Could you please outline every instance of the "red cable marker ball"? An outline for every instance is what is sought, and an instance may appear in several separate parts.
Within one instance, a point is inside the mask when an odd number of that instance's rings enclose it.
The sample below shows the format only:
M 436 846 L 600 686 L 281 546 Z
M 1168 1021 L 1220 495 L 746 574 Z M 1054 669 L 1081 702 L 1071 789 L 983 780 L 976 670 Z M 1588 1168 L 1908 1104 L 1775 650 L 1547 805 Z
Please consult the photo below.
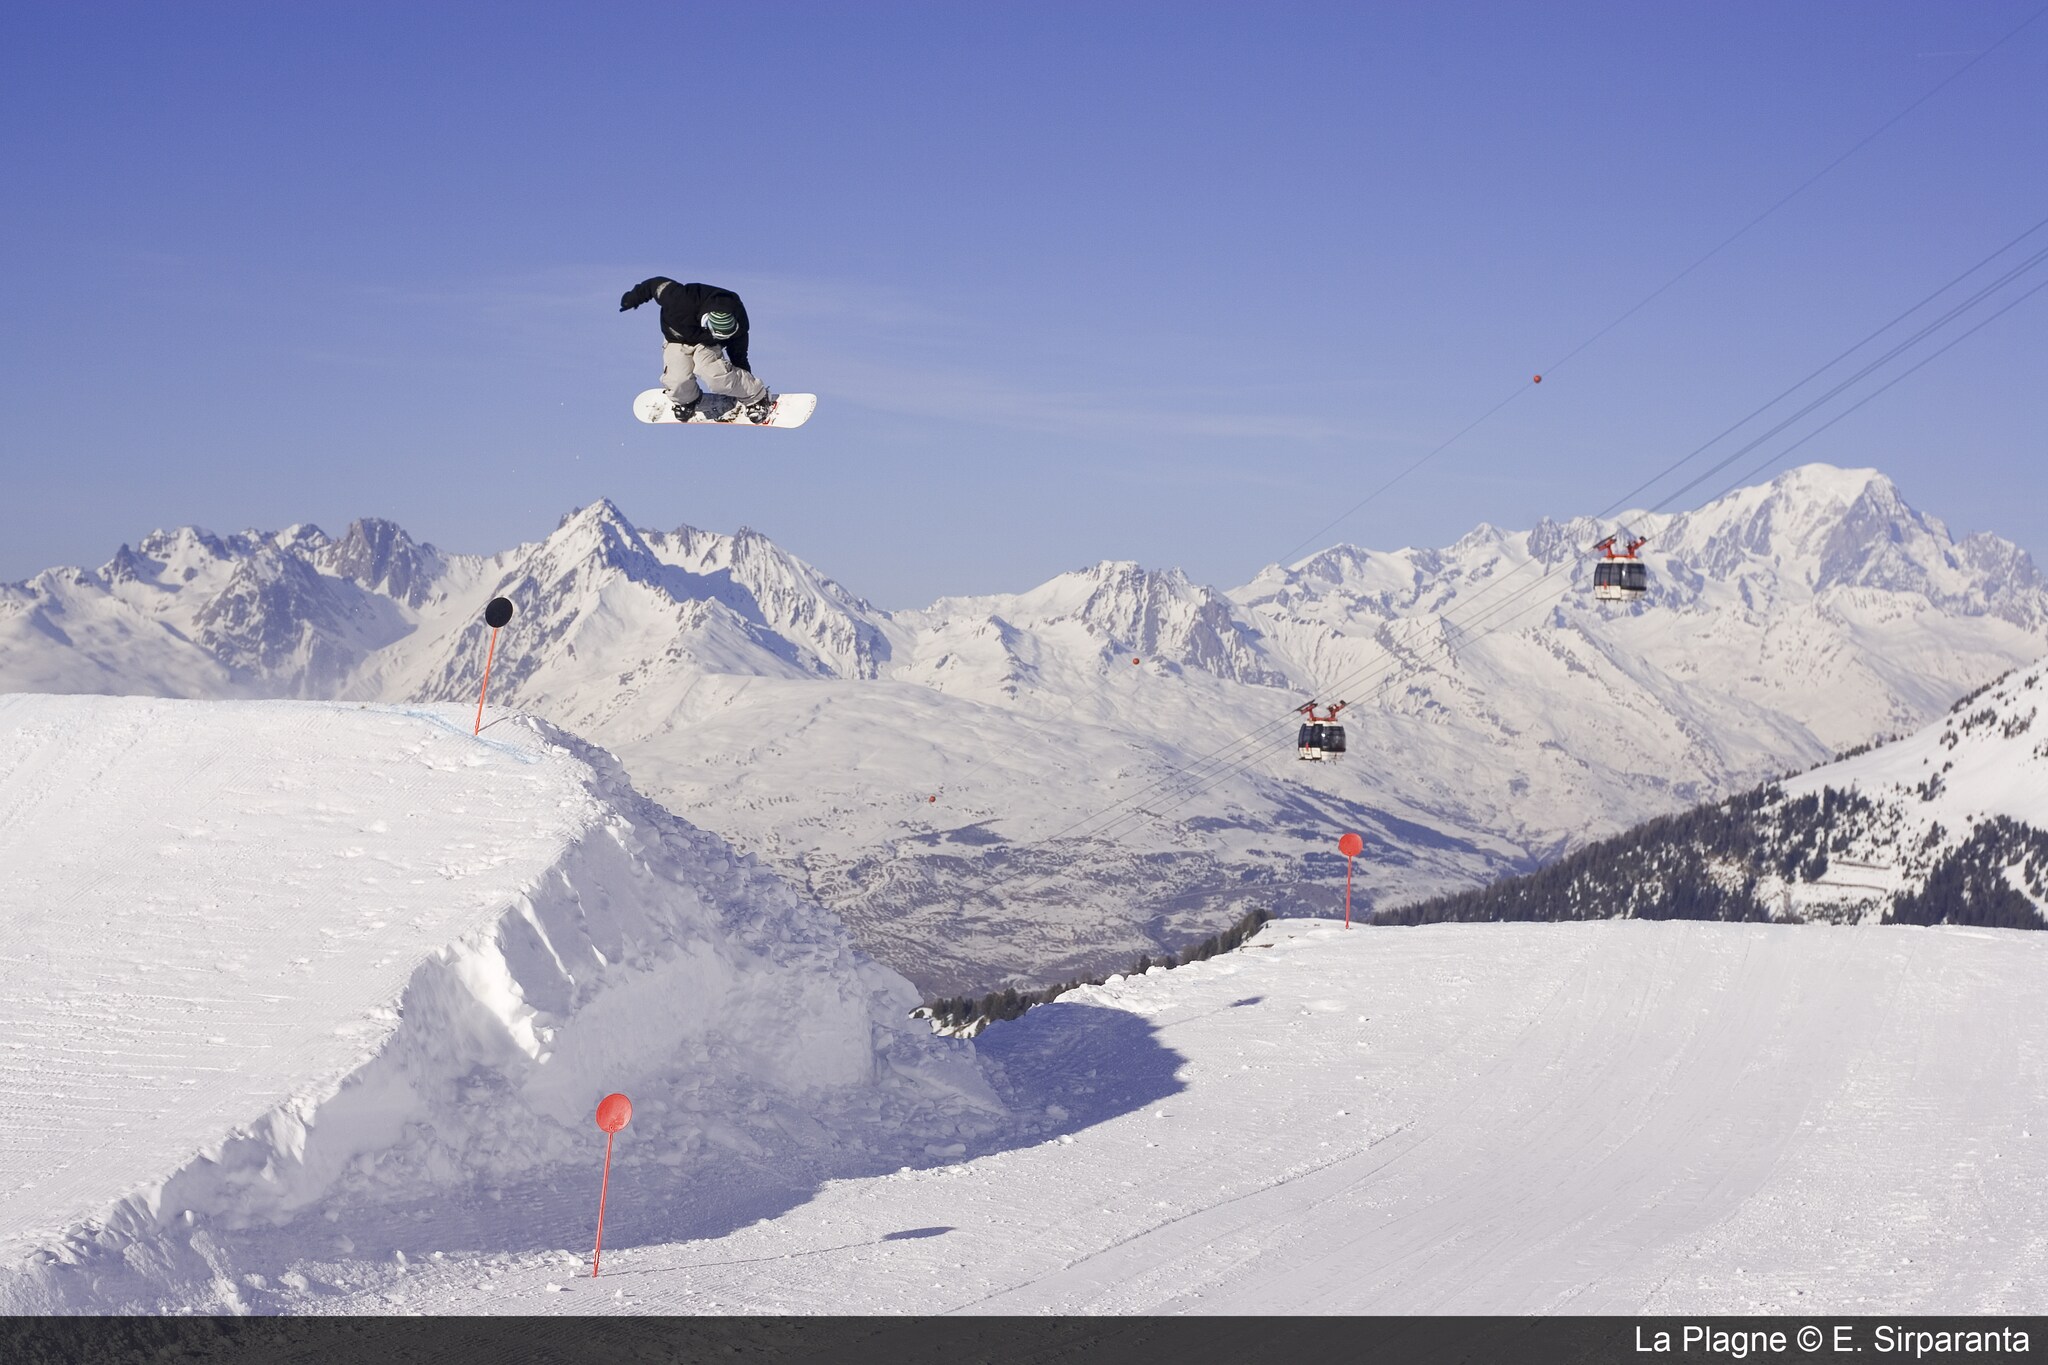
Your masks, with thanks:
M 1141 660 L 1137 657 L 1133 657 L 1131 661 L 1134 666 L 1140 664 Z
M 597 1277 L 601 1261 L 602 1231 L 608 1187 L 609 1167 L 615 1135 L 629 1123 L 632 1111 L 630 1099 L 622 1093 L 613 1093 L 603 1098 L 596 1108 L 596 1125 L 608 1136 L 598 1214 L 592 1276 Z
M 1538 374 L 1533 377 L 1532 382 L 1540 384 L 1542 381 L 1542 376 Z

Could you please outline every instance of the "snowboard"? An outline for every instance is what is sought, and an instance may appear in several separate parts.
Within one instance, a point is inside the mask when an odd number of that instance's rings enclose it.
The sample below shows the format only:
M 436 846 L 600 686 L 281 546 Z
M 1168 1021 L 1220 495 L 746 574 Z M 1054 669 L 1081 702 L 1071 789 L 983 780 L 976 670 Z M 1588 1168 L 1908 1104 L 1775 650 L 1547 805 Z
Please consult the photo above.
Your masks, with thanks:
M 685 423 L 678 422 L 674 414 L 672 402 L 664 389 L 656 388 L 644 391 L 635 398 L 633 405 L 635 415 L 641 422 L 653 424 L 702 424 L 791 428 L 803 425 L 814 412 L 818 401 L 816 394 L 777 394 L 767 420 L 759 423 L 748 422 L 742 415 L 722 422 L 722 416 L 737 406 L 736 401 L 722 395 L 706 394 L 699 403 L 698 411 Z

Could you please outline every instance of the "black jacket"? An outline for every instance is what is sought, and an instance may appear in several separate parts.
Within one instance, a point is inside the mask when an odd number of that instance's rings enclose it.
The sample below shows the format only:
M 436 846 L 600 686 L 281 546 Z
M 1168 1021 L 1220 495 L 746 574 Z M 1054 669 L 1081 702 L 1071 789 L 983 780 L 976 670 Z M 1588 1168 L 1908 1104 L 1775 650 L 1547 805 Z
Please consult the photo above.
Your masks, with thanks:
M 666 340 L 690 345 L 723 346 L 728 360 L 739 369 L 752 371 L 748 361 L 749 322 L 743 303 L 733 291 L 699 283 L 679 283 L 664 277 L 655 277 L 638 284 L 622 300 L 629 309 L 651 300 L 659 300 L 661 328 Z M 699 321 L 704 313 L 716 311 L 731 313 L 739 324 L 736 334 L 720 342 Z

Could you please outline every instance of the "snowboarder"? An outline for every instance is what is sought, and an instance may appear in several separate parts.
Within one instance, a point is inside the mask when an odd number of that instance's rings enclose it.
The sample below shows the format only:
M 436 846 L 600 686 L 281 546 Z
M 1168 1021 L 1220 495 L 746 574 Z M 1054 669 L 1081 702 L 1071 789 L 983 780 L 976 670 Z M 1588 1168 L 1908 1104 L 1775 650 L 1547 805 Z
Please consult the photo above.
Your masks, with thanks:
M 619 310 L 628 312 L 651 300 L 659 301 L 661 327 L 664 338 L 662 387 L 673 401 L 676 421 L 745 419 L 749 423 L 766 423 L 776 399 L 748 367 L 749 322 L 743 303 L 732 291 L 699 283 L 679 283 L 665 277 L 654 277 L 634 286 L 623 295 Z M 698 405 L 705 388 L 735 400 L 723 414 L 700 413 Z

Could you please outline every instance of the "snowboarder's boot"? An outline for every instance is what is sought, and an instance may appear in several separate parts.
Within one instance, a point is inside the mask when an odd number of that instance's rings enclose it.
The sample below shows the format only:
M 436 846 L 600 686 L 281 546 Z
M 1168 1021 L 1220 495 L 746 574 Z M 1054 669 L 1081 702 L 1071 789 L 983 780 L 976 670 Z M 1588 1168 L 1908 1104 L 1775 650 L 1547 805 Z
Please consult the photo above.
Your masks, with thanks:
M 754 401 L 740 406 L 738 410 L 748 423 L 757 425 L 766 424 L 772 415 L 777 397 L 772 393 L 764 391 L 761 397 Z
M 697 399 L 693 399 L 686 403 L 679 401 L 672 401 L 676 421 L 681 422 L 688 422 L 700 420 L 699 404 L 701 400 L 701 396 Z

